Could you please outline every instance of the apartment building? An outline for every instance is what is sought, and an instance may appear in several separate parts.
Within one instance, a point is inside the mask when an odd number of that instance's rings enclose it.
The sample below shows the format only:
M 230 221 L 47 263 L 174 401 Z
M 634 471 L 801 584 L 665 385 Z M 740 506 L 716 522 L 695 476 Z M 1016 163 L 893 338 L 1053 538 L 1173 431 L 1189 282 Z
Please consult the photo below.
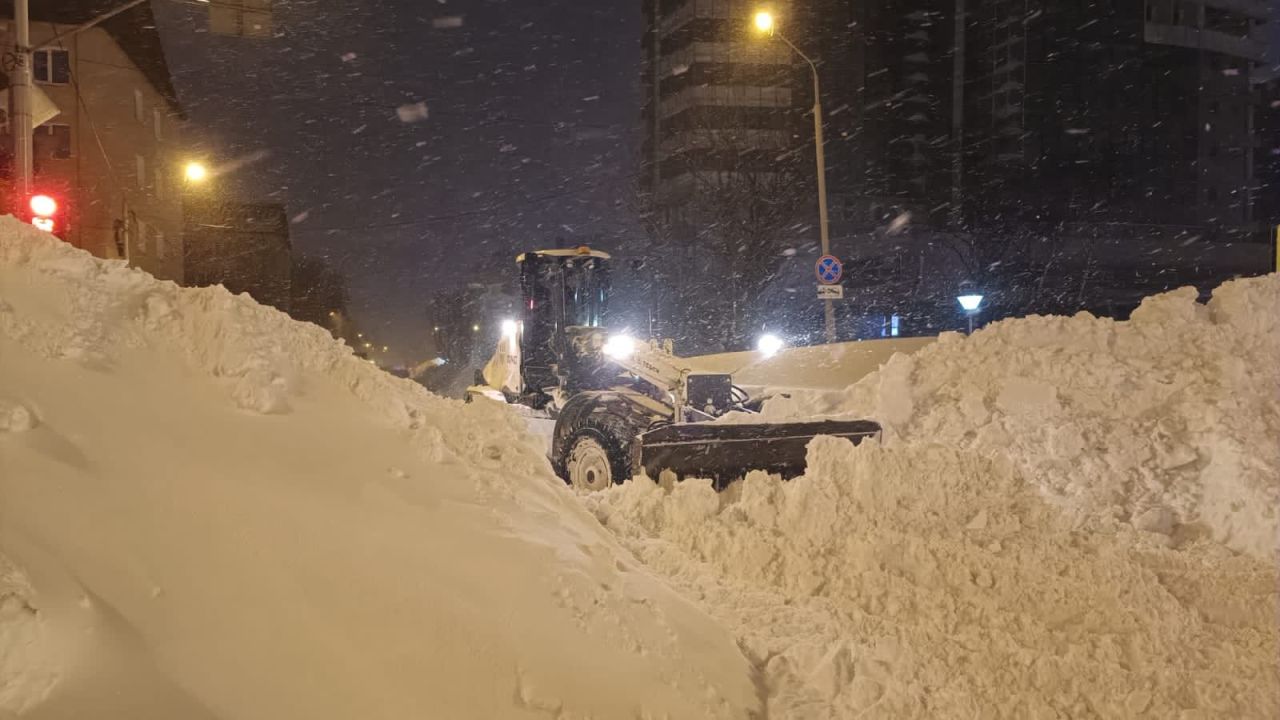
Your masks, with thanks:
M 145 3 L 90 29 L 62 37 L 58 36 L 110 9 L 92 0 L 65 0 L 32 4 L 33 83 L 42 105 L 51 105 L 56 114 L 34 129 L 34 189 L 59 199 L 59 235 L 72 244 L 101 257 L 123 259 L 161 278 L 182 281 L 182 125 L 184 116 L 174 91 L 152 12 Z M 12 135 L 6 118 L 0 143 L 0 181 L 13 188 Z M 0 19 L 0 42 L 13 45 L 12 19 Z M 11 191 L 4 194 L 10 203 L 26 202 Z

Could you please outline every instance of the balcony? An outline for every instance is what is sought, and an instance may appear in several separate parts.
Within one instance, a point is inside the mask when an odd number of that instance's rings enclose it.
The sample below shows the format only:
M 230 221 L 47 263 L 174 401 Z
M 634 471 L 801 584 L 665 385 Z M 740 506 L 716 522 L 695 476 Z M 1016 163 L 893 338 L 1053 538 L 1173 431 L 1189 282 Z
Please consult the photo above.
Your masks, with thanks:
M 1265 60 L 1265 45 L 1256 41 L 1210 30 L 1202 30 L 1197 28 L 1148 22 L 1144 24 L 1144 41 L 1155 44 L 1169 45 L 1220 53 L 1261 63 Z

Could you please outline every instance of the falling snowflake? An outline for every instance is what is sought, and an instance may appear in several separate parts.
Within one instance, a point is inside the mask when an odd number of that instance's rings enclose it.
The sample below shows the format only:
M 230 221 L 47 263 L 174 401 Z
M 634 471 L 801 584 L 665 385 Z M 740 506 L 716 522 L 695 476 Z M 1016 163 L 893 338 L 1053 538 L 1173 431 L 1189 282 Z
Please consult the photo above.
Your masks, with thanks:
M 348 52 L 341 55 L 340 59 L 344 62 L 350 63 L 357 59 L 357 54 L 353 52 Z
M 911 217 L 911 212 L 903 212 L 893 219 L 889 224 L 887 230 L 887 234 L 895 234 L 901 231 L 910 223 Z
M 433 19 L 433 27 L 437 29 L 457 28 L 463 26 L 463 20 L 462 16 L 444 16 Z
M 399 106 L 396 111 L 399 120 L 404 123 L 413 123 L 422 121 L 427 119 L 429 114 L 425 102 L 418 102 Z

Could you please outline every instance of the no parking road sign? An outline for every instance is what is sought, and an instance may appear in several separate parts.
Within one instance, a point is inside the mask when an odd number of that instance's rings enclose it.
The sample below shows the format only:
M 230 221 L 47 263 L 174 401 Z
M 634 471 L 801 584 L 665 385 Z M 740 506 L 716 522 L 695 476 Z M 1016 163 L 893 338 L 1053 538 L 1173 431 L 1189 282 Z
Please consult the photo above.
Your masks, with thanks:
M 819 258 L 815 266 L 816 275 L 819 282 L 826 285 L 833 285 L 839 282 L 842 277 L 843 269 L 841 261 L 834 256 L 828 254 Z

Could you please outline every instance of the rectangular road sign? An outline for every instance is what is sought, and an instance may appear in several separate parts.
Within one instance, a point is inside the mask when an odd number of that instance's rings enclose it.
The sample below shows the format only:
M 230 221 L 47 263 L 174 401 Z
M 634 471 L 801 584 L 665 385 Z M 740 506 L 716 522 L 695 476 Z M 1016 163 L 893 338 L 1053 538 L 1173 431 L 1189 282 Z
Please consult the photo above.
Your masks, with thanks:
M 821 300 L 832 300 L 843 299 L 844 295 L 842 285 L 828 285 L 820 284 L 816 286 L 817 288 L 817 297 Z

